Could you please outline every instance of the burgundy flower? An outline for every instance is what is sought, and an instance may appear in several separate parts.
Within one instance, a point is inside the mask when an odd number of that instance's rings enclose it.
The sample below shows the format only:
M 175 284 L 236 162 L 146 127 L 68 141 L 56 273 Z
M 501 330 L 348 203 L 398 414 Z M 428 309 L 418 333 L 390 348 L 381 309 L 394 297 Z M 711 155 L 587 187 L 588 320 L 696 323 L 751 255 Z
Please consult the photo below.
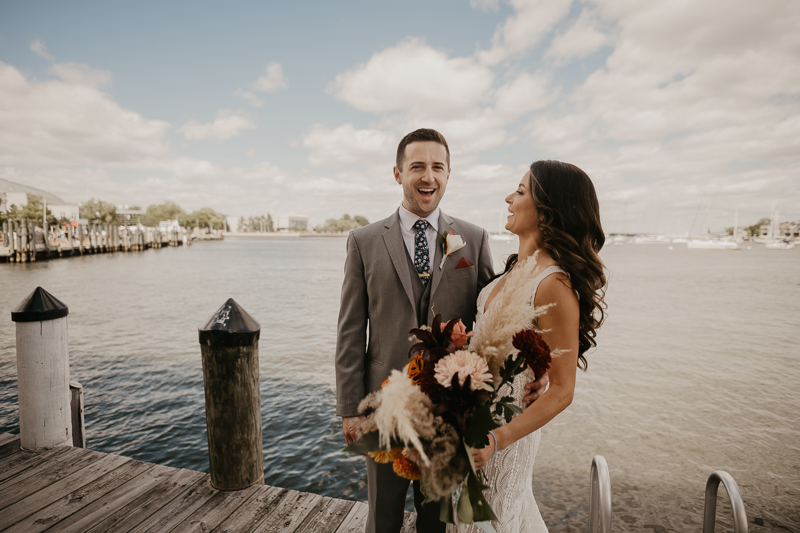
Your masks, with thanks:
M 551 361 L 551 357 L 550 348 L 539 333 L 533 330 L 523 330 L 514 335 L 512 340 L 513 346 L 520 351 L 519 356 L 524 359 L 523 368 L 530 368 L 538 379 L 548 371 Z

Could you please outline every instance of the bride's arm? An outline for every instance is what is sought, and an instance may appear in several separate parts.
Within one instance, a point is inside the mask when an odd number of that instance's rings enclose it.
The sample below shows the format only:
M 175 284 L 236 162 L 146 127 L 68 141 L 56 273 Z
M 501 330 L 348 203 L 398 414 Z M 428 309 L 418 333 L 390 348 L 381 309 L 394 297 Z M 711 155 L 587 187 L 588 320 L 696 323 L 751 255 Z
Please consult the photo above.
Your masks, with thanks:
M 553 358 L 549 372 L 550 380 L 550 387 L 542 396 L 506 425 L 494 430 L 497 440 L 497 450 L 501 450 L 514 442 L 539 429 L 570 405 L 574 396 L 579 340 L 579 308 L 578 301 L 566 275 L 560 273 L 546 277 L 539 286 L 535 301 L 537 307 L 551 303 L 556 303 L 539 317 L 539 328 L 545 331 L 542 335 L 551 350 L 562 350 L 561 355 Z M 474 452 L 477 468 L 483 466 L 493 454 L 495 445 L 490 435 L 490 445 Z

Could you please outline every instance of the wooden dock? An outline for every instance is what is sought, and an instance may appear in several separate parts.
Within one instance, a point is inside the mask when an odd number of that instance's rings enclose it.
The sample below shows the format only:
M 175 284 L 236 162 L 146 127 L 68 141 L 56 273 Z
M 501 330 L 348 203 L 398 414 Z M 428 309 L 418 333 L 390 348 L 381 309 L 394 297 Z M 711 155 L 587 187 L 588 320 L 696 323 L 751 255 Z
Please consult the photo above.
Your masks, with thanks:
M 142 462 L 116 455 L 66 446 L 35 452 L 21 450 L 19 436 L 0 433 L 0 531 L 20 533 L 51 532 L 67 533 L 132 532 L 256 532 L 362 533 L 367 517 L 367 504 L 263 485 L 256 485 L 240 491 L 219 491 L 212 488 L 209 474 Z M 407 512 L 402 533 L 414 533 L 414 514 Z

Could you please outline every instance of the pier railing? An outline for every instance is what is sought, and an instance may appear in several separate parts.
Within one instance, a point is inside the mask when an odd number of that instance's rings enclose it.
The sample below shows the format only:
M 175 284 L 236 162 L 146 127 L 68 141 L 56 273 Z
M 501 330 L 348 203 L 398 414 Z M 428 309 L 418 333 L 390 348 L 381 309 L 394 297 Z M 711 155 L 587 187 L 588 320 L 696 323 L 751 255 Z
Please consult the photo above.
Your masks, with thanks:
M 589 533 L 611 533 L 611 517 L 612 513 L 610 476 L 608 466 L 604 457 L 600 455 L 596 455 L 592 461 L 590 477 L 591 488 L 590 492 L 589 529 Z
M 737 484 L 733 477 L 725 471 L 715 471 L 709 477 L 706 484 L 703 529 L 703 533 L 714 533 L 715 525 L 716 506 L 719 484 L 723 483 L 727 492 L 731 503 L 734 523 L 734 533 L 748 533 L 747 518 L 743 500 Z

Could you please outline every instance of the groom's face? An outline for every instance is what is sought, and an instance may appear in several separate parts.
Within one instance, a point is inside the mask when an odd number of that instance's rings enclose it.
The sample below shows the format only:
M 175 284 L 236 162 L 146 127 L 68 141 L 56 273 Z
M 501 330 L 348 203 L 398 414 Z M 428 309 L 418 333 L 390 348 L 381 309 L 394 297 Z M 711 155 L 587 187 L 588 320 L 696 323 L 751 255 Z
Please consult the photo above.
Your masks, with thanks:
M 447 164 L 447 153 L 445 147 L 438 142 L 413 142 L 406 147 L 403 162 L 403 168 L 394 167 L 395 180 L 402 185 L 404 193 L 403 207 L 422 218 L 431 214 L 438 206 L 444 194 L 451 170 Z

